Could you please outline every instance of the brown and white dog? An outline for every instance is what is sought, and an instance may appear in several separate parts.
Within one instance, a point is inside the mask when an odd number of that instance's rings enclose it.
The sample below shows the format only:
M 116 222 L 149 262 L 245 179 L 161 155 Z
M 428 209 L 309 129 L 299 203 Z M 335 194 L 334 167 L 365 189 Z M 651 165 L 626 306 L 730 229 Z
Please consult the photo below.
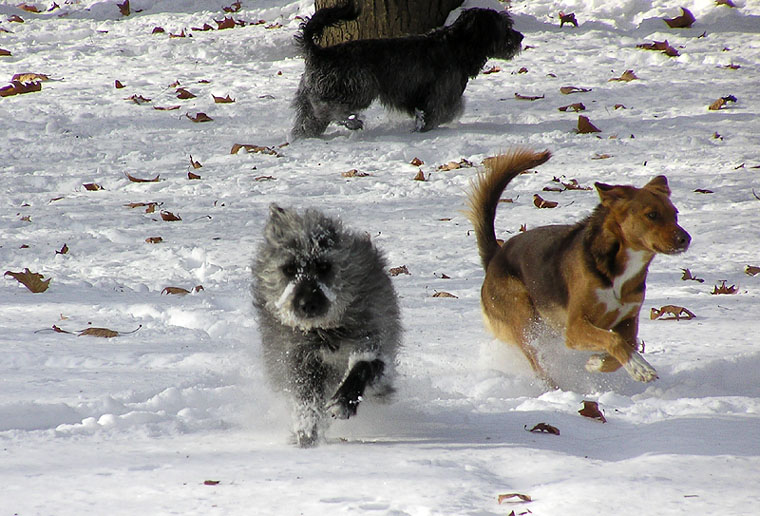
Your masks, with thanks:
M 588 217 L 574 224 L 541 226 L 519 234 L 500 245 L 495 236 L 494 219 L 501 194 L 511 180 L 525 170 L 546 162 L 551 157 L 550 151 L 536 152 L 525 149 L 518 149 L 487 161 L 486 171 L 475 179 L 468 197 L 469 206 L 468 217 L 474 226 L 480 255 L 486 274 L 481 293 L 481 306 L 486 326 L 500 340 L 516 344 L 520 347 L 537 373 L 552 387 L 558 387 L 539 363 L 536 338 L 545 324 L 564 334 L 565 344 L 572 349 L 598 352 L 586 362 L 586 370 L 593 372 L 611 372 L 623 367 L 634 380 L 648 382 L 657 379 L 656 371 L 638 352 L 637 338 L 639 313 L 644 297 L 648 267 L 656 253 L 675 254 L 687 250 L 691 237 L 677 222 L 677 210 L 669 199 L 670 191 L 665 176 L 657 176 L 641 188 L 595 183 L 601 202 Z

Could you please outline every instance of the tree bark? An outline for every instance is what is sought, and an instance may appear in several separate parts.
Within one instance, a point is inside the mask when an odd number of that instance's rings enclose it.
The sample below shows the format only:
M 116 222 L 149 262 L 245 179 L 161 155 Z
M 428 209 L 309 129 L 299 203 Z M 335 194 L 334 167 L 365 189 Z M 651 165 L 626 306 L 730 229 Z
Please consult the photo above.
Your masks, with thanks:
M 361 13 L 356 21 L 345 22 L 326 28 L 320 41 L 321 45 L 328 46 L 351 40 L 402 36 L 412 34 L 421 34 L 443 25 L 450 11 L 462 4 L 463 0 L 353 0 L 355 4 L 361 8 Z M 315 0 L 315 9 L 343 4 L 346 0 Z

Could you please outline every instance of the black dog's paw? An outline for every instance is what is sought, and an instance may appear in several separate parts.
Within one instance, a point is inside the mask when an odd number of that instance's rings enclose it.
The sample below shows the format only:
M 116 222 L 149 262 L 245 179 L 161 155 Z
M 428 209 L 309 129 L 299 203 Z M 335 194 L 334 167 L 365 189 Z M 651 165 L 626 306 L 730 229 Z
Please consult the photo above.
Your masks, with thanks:
M 339 419 L 347 419 L 356 415 L 358 406 L 362 400 L 362 396 L 352 397 L 336 393 L 328 403 L 326 407 L 327 412 L 334 418 Z

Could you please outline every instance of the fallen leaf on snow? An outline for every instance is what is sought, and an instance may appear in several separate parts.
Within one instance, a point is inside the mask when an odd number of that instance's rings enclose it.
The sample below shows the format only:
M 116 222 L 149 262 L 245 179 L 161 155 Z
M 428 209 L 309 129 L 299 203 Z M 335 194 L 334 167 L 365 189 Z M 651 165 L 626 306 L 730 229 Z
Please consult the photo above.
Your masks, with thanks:
M 213 121 L 213 118 L 209 117 L 209 116 L 202 112 L 198 112 L 194 117 L 189 114 L 189 113 L 185 115 L 187 118 L 196 123 L 199 123 Z
M 571 110 L 575 112 L 584 111 L 585 111 L 586 107 L 583 103 L 576 103 L 568 105 L 557 108 L 561 111 L 565 112 L 569 110 Z
M 736 103 L 738 99 L 733 95 L 729 95 L 718 99 L 711 104 L 708 108 L 710 110 L 719 110 L 723 108 L 728 102 L 732 102 Z
M 589 118 L 583 115 L 579 115 L 577 131 L 580 134 L 584 134 L 601 132 L 602 131 L 590 122 Z
M 160 237 L 149 237 L 145 239 L 145 242 L 148 243 L 155 244 L 162 243 L 163 241 L 162 237 L 158 236 Z
M 501 68 L 495 65 L 491 66 L 492 67 L 487 68 L 482 72 L 480 72 L 484 75 L 496 73 L 501 72 Z
M 233 99 L 228 95 L 225 97 L 214 96 L 212 93 L 212 96 L 215 103 L 221 103 L 219 104 L 226 103 L 233 103 L 236 101 Z
M 178 99 L 185 100 L 189 99 L 194 98 L 197 96 L 194 94 L 182 87 L 176 89 L 177 96 Z
M 666 320 L 679 320 L 684 319 L 689 320 L 695 318 L 696 316 L 693 312 L 683 307 L 675 305 L 665 305 L 658 309 L 652 307 L 650 313 L 650 319 L 655 320 L 655 319 Z M 672 317 L 665 317 L 669 315 Z
M 413 180 L 418 181 L 426 181 L 427 179 L 423 171 L 420 168 L 417 173 L 413 179 Z
M 424 165 L 424 162 L 420 159 L 416 157 L 411 160 L 410 164 L 414 166 L 418 166 Z
M 584 400 L 583 403 L 584 404 L 583 408 L 578 411 L 579 414 L 585 417 L 597 420 L 603 423 L 606 423 L 606 418 L 600 410 L 598 406 L 598 403 L 594 401 Z
M 182 220 L 180 216 L 173 214 L 173 213 L 166 210 L 162 210 L 160 213 L 162 220 L 167 221 L 180 221 Z
M 648 50 L 662 51 L 667 55 L 671 57 L 675 57 L 679 56 L 679 52 L 666 41 L 655 41 L 652 43 L 637 44 L 637 48 Z
M 731 294 L 736 294 L 738 291 L 736 285 L 726 286 L 726 280 L 722 280 L 720 285 L 715 285 L 713 290 L 711 293 L 712 295 Z
M 230 154 L 236 154 L 242 149 L 249 153 L 258 153 L 270 155 L 273 155 L 277 157 L 282 157 L 282 154 L 277 151 L 274 147 L 270 147 L 248 144 L 242 144 L 234 143 L 231 149 Z
M 194 170 L 195 169 L 202 168 L 202 164 L 200 162 L 193 160 L 192 155 L 190 155 L 190 164 Z
M 44 276 L 41 274 L 31 272 L 27 267 L 21 272 L 6 271 L 3 276 L 11 276 L 33 293 L 40 293 L 44 292 L 48 289 L 51 278 L 43 280 Z
M 9 50 L 0 48 L 0 56 L 11 56 L 12 54 Z
M 91 191 L 98 191 L 103 190 L 102 186 L 96 183 L 85 183 L 87 184 L 83 184 L 83 186 L 86 190 Z
M 534 194 L 533 198 L 534 200 L 534 205 L 539 208 L 554 208 L 558 206 L 558 202 L 554 201 L 549 201 L 542 198 L 537 194 Z
M 560 20 L 560 28 L 566 23 L 574 25 L 576 27 L 578 27 L 578 23 L 574 13 L 568 13 L 560 12 L 558 13 Z
M 160 174 L 155 177 L 151 179 L 147 179 L 139 178 L 133 176 L 128 173 L 124 173 L 130 182 L 140 183 L 159 182 L 160 178 Z
M 760 267 L 756 266 L 748 265 L 745 268 L 745 272 L 747 275 L 754 276 L 760 274 Z
M 406 265 L 401 265 L 403 266 L 394 267 L 389 269 L 389 274 L 393 277 L 403 274 L 407 275 L 411 275 Z
M 69 250 L 68 246 L 64 243 L 61 249 L 54 252 L 57 254 L 59 254 L 63 255 L 68 254 Z
M 609 82 L 617 81 L 628 82 L 639 79 L 635 74 L 633 70 L 627 70 L 619 77 L 609 79 L 608 83 Z
M 692 26 L 696 19 L 692 13 L 688 9 L 681 7 L 682 15 L 669 19 L 664 19 L 665 23 L 671 28 L 688 28 Z
M 693 275 L 691 271 L 688 269 L 680 269 L 684 272 L 681 279 L 685 281 L 690 280 L 696 281 L 700 283 L 704 283 L 704 279 L 699 278 Z
M 523 502 L 532 502 L 532 498 L 528 495 L 523 494 L 519 493 L 509 493 L 505 494 L 500 494 L 497 499 L 499 504 L 501 504 L 505 501 L 510 500 L 516 498 Z
M 366 177 L 370 176 L 370 174 L 365 172 L 360 172 L 360 171 L 356 169 L 352 169 L 342 173 L 342 177 L 350 178 L 357 177 Z
M 515 93 L 515 98 L 519 100 L 523 100 L 532 101 L 539 100 L 545 98 L 545 96 L 544 95 L 536 96 L 532 96 L 522 95 L 518 93 Z
M 527 429 L 527 425 L 525 428 L 530 432 L 535 433 L 547 433 L 560 436 L 560 430 L 553 426 L 546 423 L 538 423 L 532 429 Z
M 129 16 L 131 11 L 130 9 L 129 0 L 125 0 L 122 4 L 117 3 L 120 13 L 124 16 Z
M 573 86 L 564 86 L 559 89 L 561 93 L 566 95 L 574 93 L 583 93 L 592 91 L 592 89 L 590 88 L 585 88 Z
M 33 82 L 25 83 L 18 81 L 12 81 L 11 84 L 0 88 L 0 97 L 6 97 L 14 95 L 41 91 L 42 87 L 41 82 Z
M 124 99 L 125 100 L 131 101 L 139 105 L 152 102 L 150 98 L 143 97 L 142 95 L 136 95 L 136 94 L 131 96 Z
M 458 296 L 452 294 L 448 292 L 442 291 L 436 291 L 433 295 L 432 297 L 437 298 L 451 298 L 458 299 Z

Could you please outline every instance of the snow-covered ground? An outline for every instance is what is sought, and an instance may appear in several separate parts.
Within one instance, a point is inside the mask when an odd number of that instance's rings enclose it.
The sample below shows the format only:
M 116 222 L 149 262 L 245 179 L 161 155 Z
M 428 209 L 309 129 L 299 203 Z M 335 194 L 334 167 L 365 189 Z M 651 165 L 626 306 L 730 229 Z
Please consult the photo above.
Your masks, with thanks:
M 425 134 L 411 133 L 412 120 L 371 107 L 361 133 L 331 126 L 324 138 L 286 143 L 291 122 L 290 102 L 304 65 L 291 44 L 300 19 L 314 10 L 310 0 L 243 0 L 240 12 L 225 14 L 223 0 L 132 0 L 130 16 L 121 15 L 116 1 L 57 0 L 60 8 L 36 14 L 17 8 L 14 0 L 0 3 L 0 75 L 0 88 L 18 73 L 47 74 L 40 91 L 0 98 L 0 272 L 30 270 L 52 279 L 46 292 L 33 294 L 7 274 L 0 283 L 0 515 L 109 514 L 295 515 L 372 514 L 406 515 L 753 514 L 760 505 L 760 277 L 745 274 L 745 266 L 760 264 L 760 0 L 735 0 L 735 9 L 708 0 L 512 1 L 512 13 L 528 49 L 511 61 L 490 61 L 502 71 L 476 77 L 466 89 L 467 107 L 460 120 Z M 514 182 L 496 220 L 500 235 L 507 238 L 521 227 L 576 220 L 589 212 L 598 200 L 594 191 L 542 192 L 554 179 L 642 185 L 656 174 L 667 174 L 682 224 L 694 238 L 686 254 L 654 259 L 639 331 L 660 380 L 639 385 L 622 372 L 606 376 L 585 374 L 582 353 L 556 352 L 554 370 L 564 389 L 545 393 L 520 354 L 492 340 L 481 325 L 478 294 L 483 275 L 464 209 L 465 191 L 477 168 L 438 171 L 438 166 L 464 158 L 474 163 L 516 144 L 553 150 L 553 160 Z M 288 413 L 264 380 L 250 293 L 250 265 L 271 202 L 321 208 L 371 235 L 395 266 L 406 265 L 411 274 L 394 277 L 403 311 L 406 344 L 399 358 L 398 398 L 390 406 L 362 405 L 358 418 L 332 425 L 328 444 L 304 451 L 288 444 Z M 693 320 L 649 320 L 649 310 L 671 303 L 696 313 Z M 557 108 L 581 101 L 599 134 L 576 134 L 578 113 Z M 697 17 L 692 29 L 671 29 L 661 20 L 679 15 L 682 4 Z M 598 402 L 608 421 L 604 424 L 578 415 L 584 399 Z M 666 40 L 681 54 L 675 58 L 636 45 Z M 235 143 L 271 147 L 278 154 L 229 152 Z M 203 31 L 225 17 L 262 24 Z M 113 339 L 76 334 L 91 326 L 119 331 Z M 560 436 L 525 431 L 541 421 L 559 428 Z M 554 210 L 533 207 L 534 193 L 560 203 Z M 558 11 L 575 14 L 580 26 L 559 26 Z M 162 293 L 167 286 L 191 290 L 200 284 L 204 289 L 185 296 Z M 732 95 L 737 99 L 716 112 L 707 109 L 715 100 Z M 512 498 L 498 504 L 499 494 L 528 494 L 533 502 Z M 724 280 L 734 295 L 710 294 Z M 631 69 L 639 80 L 609 82 Z M 201 111 L 214 120 L 202 124 L 189 120 Z M 417 156 L 427 181 L 415 181 Z M 129 203 L 159 203 L 153 213 Z M 592 91 L 563 95 L 563 85 Z M 211 95 L 234 98 L 234 103 L 216 104 Z M 683 268 L 705 281 L 682 280 Z M 178 86 L 197 96 L 178 100 Z M 26 2 L 46 11 L 52 1 Z M 142 105 L 127 99 L 134 95 L 152 100 Z M 182 218 L 164 222 L 161 210 Z M 353 168 L 367 177 L 342 177 Z M 457 298 L 431 297 L 437 290 Z M 544 98 L 520 101 L 514 94 Z

